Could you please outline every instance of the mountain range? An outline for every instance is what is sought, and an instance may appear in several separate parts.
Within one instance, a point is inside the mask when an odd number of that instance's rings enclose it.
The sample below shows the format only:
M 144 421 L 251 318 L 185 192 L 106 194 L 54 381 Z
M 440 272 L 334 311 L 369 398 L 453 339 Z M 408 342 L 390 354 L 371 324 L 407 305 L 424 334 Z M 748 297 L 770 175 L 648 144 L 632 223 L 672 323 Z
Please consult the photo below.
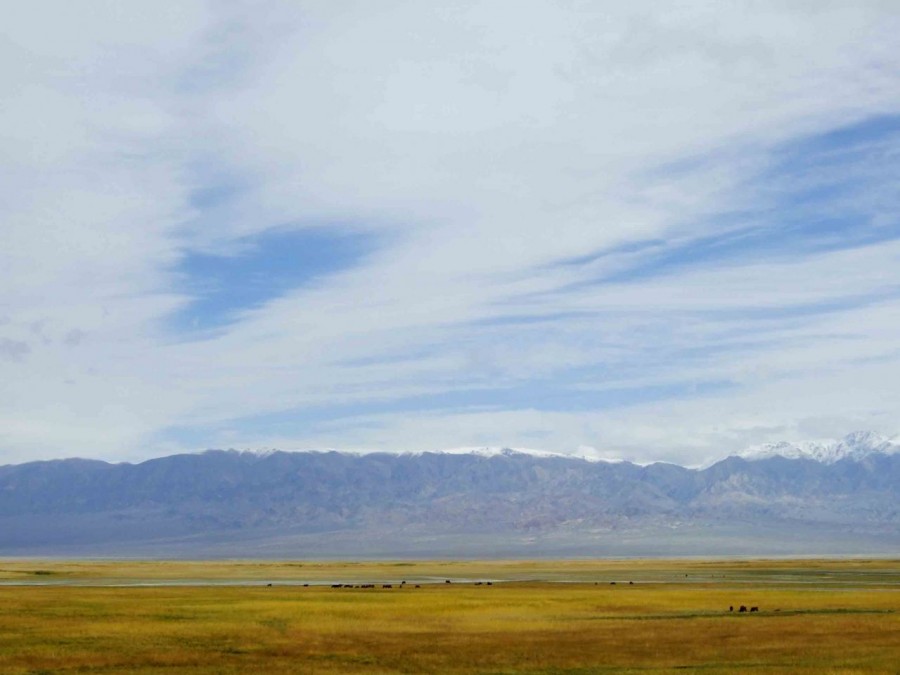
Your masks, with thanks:
M 210 450 L 200 454 L 181 454 L 133 464 L 77 459 L 45 461 L 0 467 L 0 555 L 349 558 L 688 555 L 894 555 L 900 553 L 900 444 L 868 432 L 857 432 L 837 441 L 759 446 L 700 469 L 662 463 L 642 465 L 498 448 L 410 454 Z

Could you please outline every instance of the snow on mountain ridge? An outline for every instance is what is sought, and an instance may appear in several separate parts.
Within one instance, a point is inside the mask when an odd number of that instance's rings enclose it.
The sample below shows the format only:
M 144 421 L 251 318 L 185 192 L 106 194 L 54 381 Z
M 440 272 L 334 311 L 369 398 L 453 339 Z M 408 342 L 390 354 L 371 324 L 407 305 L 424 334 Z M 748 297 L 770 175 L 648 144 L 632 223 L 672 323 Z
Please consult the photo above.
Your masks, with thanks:
M 807 459 L 830 465 L 845 459 L 859 461 L 873 454 L 900 454 L 900 437 L 889 438 L 870 431 L 855 431 L 840 439 L 809 440 L 792 442 L 782 441 L 752 446 L 732 455 L 743 459 L 753 461 L 776 457 L 791 459 Z M 555 458 L 579 460 L 595 463 L 617 463 L 628 462 L 643 467 L 657 462 L 622 458 L 611 452 L 588 446 L 580 446 L 573 452 L 561 452 L 530 448 L 513 448 L 506 446 L 466 446 L 423 451 L 399 453 L 409 456 L 420 456 L 425 454 L 472 455 L 488 458 L 493 457 L 511 457 L 522 455 L 538 458 Z M 352 456 L 368 454 L 379 451 L 368 449 L 319 449 L 300 452 L 335 452 Z M 262 459 L 279 451 L 272 449 L 259 449 L 255 450 L 231 451 L 250 454 Z M 697 465 L 683 465 L 687 468 L 703 469 L 721 460 L 709 457 L 705 463 Z
M 791 442 L 783 441 L 753 446 L 737 454 L 741 458 L 753 461 L 779 456 L 789 459 L 808 459 L 831 465 L 845 459 L 859 461 L 873 454 L 891 454 L 900 453 L 900 443 L 870 431 L 855 431 L 838 440 L 826 440 Z
M 565 453 L 529 448 L 514 448 L 495 446 L 485 446 L 481 447 L 465 447 L 453 448 L 431 451 L 435 454 L 470 454 L 485 457 L 527 455 L 532 457 L 551 458 L 580 459 L 591 462 L 598 462 L 619 463 L 626 460 L 600 452 L 594 448 L 585 446 L 579 447 L 577 453 Z

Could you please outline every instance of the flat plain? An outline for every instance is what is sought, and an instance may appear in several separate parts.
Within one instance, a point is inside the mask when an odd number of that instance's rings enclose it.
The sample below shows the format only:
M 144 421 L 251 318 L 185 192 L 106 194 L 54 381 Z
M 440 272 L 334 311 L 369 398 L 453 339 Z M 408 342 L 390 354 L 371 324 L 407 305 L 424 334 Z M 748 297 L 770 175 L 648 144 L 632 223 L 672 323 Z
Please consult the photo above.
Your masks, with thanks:
M 630 560 L 353 562 L 171 561 L 77 561 L 0 559 L 0 672 L 219 673 L 621 673 L 900 673 L 900 560 Z M 759 611 L 739 613 L 741 604 Z

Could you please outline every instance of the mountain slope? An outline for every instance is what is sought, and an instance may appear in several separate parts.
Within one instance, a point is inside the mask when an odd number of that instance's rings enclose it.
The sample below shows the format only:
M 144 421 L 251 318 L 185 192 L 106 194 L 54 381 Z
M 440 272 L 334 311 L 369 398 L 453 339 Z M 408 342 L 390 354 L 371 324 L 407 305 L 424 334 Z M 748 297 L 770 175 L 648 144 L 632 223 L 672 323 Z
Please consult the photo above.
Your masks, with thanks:
M 479 552 L 509 551 L 513 554 L 608 550 L 627 552 L 627 542 L 661 552 L 685 544 L 687 552 L 744 550 L 752 539 L 772 551 L 801 546 L 804 536 L 841 550 L 900 550 L 900 455 L 879 450 L 864 453 L 846 443 L 839 457 L 825 461 L 774 456 L 751 459 L 731 457 L 701 471 L 663 463 L 644 466 L 514 452 L 351 455 L 337 452 L 269 453 L 264 455 L 227 451 L 165 457 L 133 465 L 81 460 L 65 460 L 0 467 L 0 554 L 71 551 L 110 555 L 136 551 L 190 556 L 217 551 L 231 555 L 248 555 L 242 542 L 255 542 L 251 554 L 309 555 L 307 548 L 364 556 L 372 551 Z

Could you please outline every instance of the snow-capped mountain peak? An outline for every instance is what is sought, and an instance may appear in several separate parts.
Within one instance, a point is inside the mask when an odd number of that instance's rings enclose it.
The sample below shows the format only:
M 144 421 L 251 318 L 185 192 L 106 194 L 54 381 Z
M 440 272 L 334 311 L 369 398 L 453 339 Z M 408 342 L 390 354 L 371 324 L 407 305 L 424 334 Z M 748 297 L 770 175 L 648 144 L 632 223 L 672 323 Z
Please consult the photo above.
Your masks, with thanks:
M 845 459 L 859 461 L 873 454 L 892 454 L 900 452 L 900 443 L 870 431 L 856 431 L 838 440 L 831 440 L 788 442 L 784 441 L 753 446 L 738 454 L 742 459 L 757 460 L 778 456 L 790 459 L 808 459 L 831 465 Z

